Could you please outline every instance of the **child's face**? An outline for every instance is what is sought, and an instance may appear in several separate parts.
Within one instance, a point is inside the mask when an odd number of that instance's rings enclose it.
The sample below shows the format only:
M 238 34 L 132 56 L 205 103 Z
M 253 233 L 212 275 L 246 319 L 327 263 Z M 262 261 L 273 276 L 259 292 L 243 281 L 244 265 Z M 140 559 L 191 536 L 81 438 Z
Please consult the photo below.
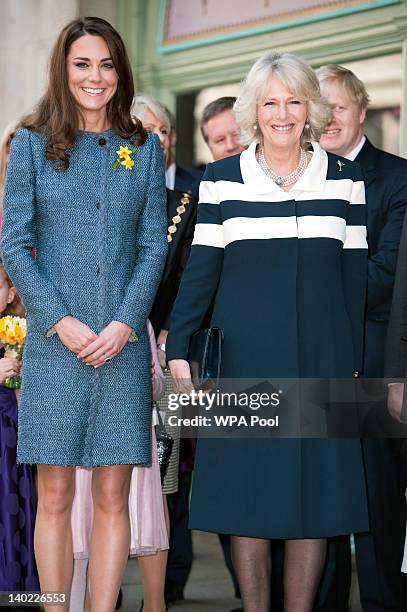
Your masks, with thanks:
M 14 287 L 10 287 L 3 272 L 0 271 L 0 314 L 4 312 L 9 304 L 13 301 L 16 293 L 16 289 Z

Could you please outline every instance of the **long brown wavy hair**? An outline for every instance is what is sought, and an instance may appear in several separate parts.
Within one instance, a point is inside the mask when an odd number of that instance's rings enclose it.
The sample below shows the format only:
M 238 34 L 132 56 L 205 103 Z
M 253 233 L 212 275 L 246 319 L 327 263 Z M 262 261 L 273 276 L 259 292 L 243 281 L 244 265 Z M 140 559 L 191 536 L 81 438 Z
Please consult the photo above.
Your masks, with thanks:
M 58 37 L 51 54 L 49 68 L 49 74 L 47 90 L 35 110 L 21 121 L 20 126 L 43 134 L 47 137 L 46 150 L 46 158 L 57 162 L 58 169 L 65 170 L 69 167 L 69 154 L 67 150 L 73 145 L 81 124 L 81 113 L 69 89 L 67 71 L 67 55 L 72 44 L 81 37 L 88 34 L 102 37 L 108 46 L 115 69 L 119 78 L 116 92 L 107 105 L 107 117 L 113 130 L 122 137 L 131 139 L 132 144 L 141 145 L 145 142 L 147 135 L 140 121 L 131 117 L 130 110 L 134 94 L 134 85 L 131 67 L 124 43 L 118 32 L 106 21 L 97 17 L 82 17 L 72 21 L 64 27 Z

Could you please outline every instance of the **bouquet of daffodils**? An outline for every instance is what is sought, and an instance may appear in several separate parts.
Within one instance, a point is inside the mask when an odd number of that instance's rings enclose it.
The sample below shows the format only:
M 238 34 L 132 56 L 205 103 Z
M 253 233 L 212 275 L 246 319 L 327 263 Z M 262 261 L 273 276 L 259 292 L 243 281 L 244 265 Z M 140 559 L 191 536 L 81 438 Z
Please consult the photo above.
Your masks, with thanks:
M 5 347 L 5 357 L 16 358 L 20 358 L 22 353 L 26 334 L 26 319 L 16 316 L 5 316 L 0 319 L 0 343 Z M 3 384 L 8 388 L 17 389 L 21 387 L 21 380 L 20 376 L 7 378 Z

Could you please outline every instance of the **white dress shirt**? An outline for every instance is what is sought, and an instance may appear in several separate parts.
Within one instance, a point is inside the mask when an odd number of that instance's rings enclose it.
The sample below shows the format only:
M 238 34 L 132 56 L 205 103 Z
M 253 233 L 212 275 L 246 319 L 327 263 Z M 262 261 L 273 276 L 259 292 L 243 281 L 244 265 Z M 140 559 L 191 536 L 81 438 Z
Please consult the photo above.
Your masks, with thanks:
M 165 172 L 166 184 L 167 189 L 174 190 L 175 186 L 175 184 L 176 164 L 172 163 L 166 170 Z
M 361 150 L 366 141 L 366 137 L 364 134 L 361 139 L 354 149 L 348 154 L 344 156 L 347 159 L 354 161 Z

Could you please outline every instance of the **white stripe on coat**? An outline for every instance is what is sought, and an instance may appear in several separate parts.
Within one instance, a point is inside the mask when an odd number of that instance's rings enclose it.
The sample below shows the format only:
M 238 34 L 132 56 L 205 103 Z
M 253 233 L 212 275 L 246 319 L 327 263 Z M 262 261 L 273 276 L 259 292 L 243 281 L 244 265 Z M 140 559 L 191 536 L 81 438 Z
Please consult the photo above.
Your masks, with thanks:
M 357 181 L 353 183 L 352 195 L 351 197 L 350 204 L 364 204 L 366 203 L 365 194 L 365 185 L 363 181 Z
M 367 231 L 365 226 L 358 226 L 348 225 L 346 228 L 346 239 L 344 245 L 344 249 L 368 249 L 367 236 Z
M 295 186 L 288 193 L 282 190 L 272 191 L 265 193 L 255 193 L 247 184 L 223 180 L 215 182 L 209 181 L 201 181 L 199 197 L 200 202 L 218 204 L 223 201 L 232 200 L 247 202 L 253 201 L 264 202 L 284 202 L 292 200 L 300 201 L 315 200 L 343 200 L 352 204 L 365 204 L 365 191 L 363 181 L 353 181 L 350 179 L 340 179 L 336 180 L 325 180 L 325 189 L 322 191 L 304 191 L 296 190 Z
M 235 241 L 240 240 L 259 239 L 259 240 L 280 238 L 297 238 L 301 239 L 312 238 L 329 238 L 339 240 L 345 243 L 346 231 L 346 223 L 344 219 L 334 216 L 307 216 L 297 217 L 294 216 L 290 217 L 275 217 L 257 218 L 237 217 L 224 221 L 224 236 L 225 246 Z
M 346 249 L 353 249 L 367 248 L 366 231 L 365 226 L 347 226 L 343 218 L 335 216 L 304 216 L 298 217 L 293 216 L 289 217 L 264 217 L 258 218 L 236 217 L 224 221 L 223 225 L 198 223 L 195 228 L 193 245 L 201 245 L 222 248 L 236 241 L 249 240 L 260 240 L 294 238 L 302 239 L 327 238 L 341 241 Z
M 343 218 L 335 216 L 303 216 L 298 218 L 298 238 L 330 238 L 342 241 L 344 244 L 346 236 L 346 222 Z
M 197 245 L 213 247 L 218 248 L 224 248 L 223 226 L 219 224 L 207 224 L 197 223 L 195 227 L 194 237 L 193 239 L 192 246 Z
M 211 181 L 202 180 L 199 187 L 199 202 L 206 203 L 219 204 L 219 201 L 216 188 L 217 184 Z
M 297 237 L 297 223 L 295 215 L 290 217 L 268 217 L 258 218 L 236 217 L 224 221 L 224 238 L 225 246 L 235 241 L 242 240 L 262 240 L 280 238 L 288 238 Z

